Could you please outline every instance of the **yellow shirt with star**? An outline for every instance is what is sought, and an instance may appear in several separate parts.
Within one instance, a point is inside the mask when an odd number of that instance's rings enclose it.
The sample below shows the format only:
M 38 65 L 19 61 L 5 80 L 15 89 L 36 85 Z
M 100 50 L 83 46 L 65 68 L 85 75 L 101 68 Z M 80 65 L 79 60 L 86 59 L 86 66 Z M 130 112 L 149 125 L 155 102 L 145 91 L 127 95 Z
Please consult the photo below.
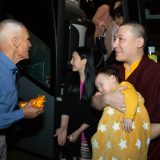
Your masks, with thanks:
M 148 148 L 150 140 L 150 122 L 148 114 L 146 109 L 144 105 L 144 101 L 143 97 L 139 94 L 129 82 L 124 81 L 119 85 L 122 86 L 127 86 L 127 89 L 123 90 L 122 93 L 123 95 L 124 93 L 126 109 L 125 113 L 122 113 L 108 106 L 104 108 L 103 114 L 99 122 L 98 126 L 97 131 L 93 136 L 91 142 L 92 140 L 92 147 L 93 155 L 92 160 L 147 160 L 147 156 Z M 131 118 L 133 121 L 132 132 L 128 133 L 122 129 L 123 119 L 126 118 Z

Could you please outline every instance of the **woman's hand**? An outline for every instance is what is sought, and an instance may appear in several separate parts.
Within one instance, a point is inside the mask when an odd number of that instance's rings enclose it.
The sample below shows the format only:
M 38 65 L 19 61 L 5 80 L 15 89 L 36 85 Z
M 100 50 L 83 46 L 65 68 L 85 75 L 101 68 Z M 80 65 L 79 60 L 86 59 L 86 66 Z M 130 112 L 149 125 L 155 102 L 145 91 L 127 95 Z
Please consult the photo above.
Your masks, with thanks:
M 81 133 L 81 132 L 78 131 L 80 130 L 77 130 L 75 131 L 66 138 L 69 138 L 69 141 L 74 143 L 75 142 L 77 141 Z
M 62 146 L 65 145 L 66 141 L 67 133 L 67 128 L 65 127 L 60 127 L 62 128 L 58 128 L 56 131 L 55 137 L 56 136 L 57 136 L 58 144 Z

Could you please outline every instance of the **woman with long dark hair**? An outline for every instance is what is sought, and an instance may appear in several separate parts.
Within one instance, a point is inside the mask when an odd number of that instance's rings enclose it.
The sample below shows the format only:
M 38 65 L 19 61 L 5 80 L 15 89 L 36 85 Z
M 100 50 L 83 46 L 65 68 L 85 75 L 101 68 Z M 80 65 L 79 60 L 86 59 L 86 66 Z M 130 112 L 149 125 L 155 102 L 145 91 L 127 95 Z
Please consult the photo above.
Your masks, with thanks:
M 95 68 L 94 65 L 94 57 L 90 49 L 83 47 L 79 47 L 74 50 L 70 63 L 72 67 L 72 73 L 67 76 L 65 83 L 62 108 L 61 117 L 61 122 L 60 127 L 57 131 L 56 136 L 57 134 L 58 144 L 62 146 L 66 145 L 66 159 L 69 160 L 76 159 L 91 160 L 91 138 L 96 130 L 98 119 L 97 121 L 96 112 L 98 111 L 93 110 L 91 106 L 90 107 L 91 102 L 91 98 L 94 93 Z

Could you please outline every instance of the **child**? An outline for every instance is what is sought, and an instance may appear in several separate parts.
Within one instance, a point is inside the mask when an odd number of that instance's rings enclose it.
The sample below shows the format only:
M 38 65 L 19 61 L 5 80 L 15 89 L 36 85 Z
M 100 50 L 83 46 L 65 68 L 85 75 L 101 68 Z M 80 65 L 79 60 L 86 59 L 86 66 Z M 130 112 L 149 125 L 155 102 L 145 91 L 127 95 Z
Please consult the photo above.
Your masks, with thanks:
M 125 98 L 125 103 L 126 109 L 125 113 L 122 113 L 109 106 L 105 107 L 101 118 L 98 125 L 97 131 L 92 138 L 92 145 L 93 155 L 92 160 L 147 160 L 147 153 L 150 140 L 150 123 L 148 114 L 144 105 L 144 100 L 142 97 L 134 88 L 129 82 L 124 81 L 120 83 L 120 76 L 117 70 L 111 67 L 109 67 L 101 70 L 97 75 L 95 82 L 98 91 L 96 95 L 108 94 L 107 93 L 116 89 L 122 86 L 127 86 L 127 89 L 123 90 L 122 93 Z

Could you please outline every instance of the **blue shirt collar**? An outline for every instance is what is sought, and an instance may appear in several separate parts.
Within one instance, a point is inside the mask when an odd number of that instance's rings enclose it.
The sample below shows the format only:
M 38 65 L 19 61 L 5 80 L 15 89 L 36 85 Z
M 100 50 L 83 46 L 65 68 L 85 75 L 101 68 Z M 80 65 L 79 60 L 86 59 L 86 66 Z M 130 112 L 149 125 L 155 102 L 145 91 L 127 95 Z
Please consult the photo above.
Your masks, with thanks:
M 16 66 L 4 53 L 0 51 L 0 60 L 3 61 L 3 62 L 10 70 L 14 72 L 15 71 L 17 71 L 17 67 Z

